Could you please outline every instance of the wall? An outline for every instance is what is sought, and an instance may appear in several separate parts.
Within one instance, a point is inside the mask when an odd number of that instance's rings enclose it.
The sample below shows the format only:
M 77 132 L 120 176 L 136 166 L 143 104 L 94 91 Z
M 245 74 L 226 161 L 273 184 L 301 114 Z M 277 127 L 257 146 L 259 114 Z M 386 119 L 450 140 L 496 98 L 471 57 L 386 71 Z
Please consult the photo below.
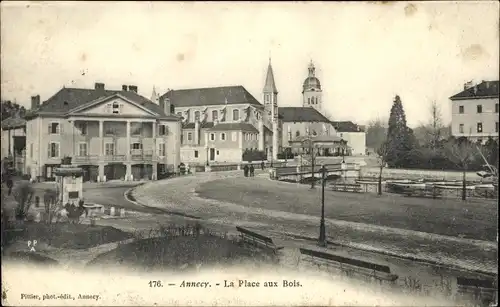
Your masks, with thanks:
M 215 162 L 240 162 L 242 159 L 242 144 L 244 144 L 243 138 L 243 134 L 239 131 L 218 131 L 210 130 L 206 132 L 204 137 L 207 142 L 208 148 L 214 148 L 216 151 Z M 225 135 L 225 140 L 222 140 L 222 136 L 223 132 Z M 213 134 L 215 138 L 213 141 L 210 137 Z
M 498 117 L 499 113 L 495 113 L 495 104 L 499 104 L 499 98 L 491 98 L 489 99 L 476 99 L 452 101 L 452 127 L 451 132 L 453 136 L 458 137 L 462 136 L 486 139 L 489 136 L 498 137 L 498 132 L 495 132 L 495 123 L 499 121 Z M 482 121 L 483 127 L 483 133 L 477 133 L 477 123 Z M 464 123 L 464 133 L 459 133 L 459 125 Z M 477 113 L 477 105 L 482 105 L 482 113 Z M 459 113 L 459 106 L 464 106 L 464 114 Z
M 10 137 L 10 152 L 13 153 L 14 146 L 14 142 L 13 137 L 16 136 L 26 136 L 25 129 L 23 128 L 17 128 L 15 129 L 11 129 L 10 131 L 10 135 L 8 130 L 2 130 L 1 133 L 1 159 L 8 156 L 9 150 L 9 135 Z
M 455 181 L 453 180 L 462 181 L 462 172 L 458 171 L 437 171 L 429 170 L 407 169 L 394 169 L 384 168 L 382 173 L 383 179 L 407 179 L 416 180 L 425 178 L 426 179 L 448 180 Z M 360 177 L 365 177 L 374 178 L 378 177 L 379 173 L 379 168 L 375 167 L 361 167 Z M 466 180 L 471 181 L 479 181 L 481 178 L 474 172 L 466 172 Z
M 342 138 L 347 141 L 347 145 L 352 148 L 352 155 L 365 155 L 366 153 L 366 133 L 364 132 L 338 132 L 338 136 Z
M 185 145 L 181 147 L 181 154 L 180 161 L 183 163 L 187 163 L 206 164 L 207 160 L 207 149 L 203 146 L 187 145 Z M 195 151 L 199 152 L 198 153 L 198 157 L 195 157 Z
M 326 126 L 328 136 L 329 135 L 337 135 L 335 128 L 331 124 L 327 123 L 319 122 L 284 122 L 282 132 L 283 135 L 282 140 L 282 147 L 290 147 L 289 142 L 289 138 L 288 129 L 292 130 L 291 131 L 291 137 L 293 141 L 297 136 L 298 131 L 301 137 L 307 135 L 306 130 L 308 127 L 311 134 L 315 131 L 319 135 L 324 135 L 325 127 Z

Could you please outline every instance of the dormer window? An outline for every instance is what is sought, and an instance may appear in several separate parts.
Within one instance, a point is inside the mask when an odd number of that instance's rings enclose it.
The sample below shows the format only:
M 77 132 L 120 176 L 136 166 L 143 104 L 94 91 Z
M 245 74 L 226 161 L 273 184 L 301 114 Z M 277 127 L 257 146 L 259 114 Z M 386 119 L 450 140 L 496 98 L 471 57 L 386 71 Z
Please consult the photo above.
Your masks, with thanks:
M 112 105 L 112 113 L 114 114 L 118 114 L 120 113 L 121 105 L 117 102 L 113 102 Z

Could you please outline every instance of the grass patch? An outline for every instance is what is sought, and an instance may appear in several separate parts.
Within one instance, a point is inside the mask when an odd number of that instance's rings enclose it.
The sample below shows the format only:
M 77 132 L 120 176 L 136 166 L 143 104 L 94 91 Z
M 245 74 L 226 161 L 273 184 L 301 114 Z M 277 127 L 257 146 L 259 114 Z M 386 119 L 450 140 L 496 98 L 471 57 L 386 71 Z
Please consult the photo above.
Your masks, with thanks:
M 8 241 L 31 240 L 36 240 L 41 243 L 45 243 L 53 247 L 59 248 L 78 249 L 85 249 L 108 243 L 125 240 L 132 237 L 132 234 L 124 232 L 118 229 L 108 226 L 93 226 L 81 224 L 57 223 L 53 224 L 35 223 L 26 222 L 19 228 L 23 231 L 15 232 L 6 232 L 5 235 L 12 236 Z
M 251 262 L 255 265 L 271 263 L 276 260 L 271 253 L 244 244 L 235 238 L 228 237 L 227 234 L 214 232 L 195 224 L 195 225 L 163 227 L 145 232 L 134 233 L 135 241 L 131 243 L 120 245 L 114 250 L 100 255 L 88 263 L 88 266 L 98 266 L 119 264 L 141 268 L 145 270 L 166 269 L 170 271 L 183 271 L 193 269 L 200 266 L 228 266 Z
M 33 252 L 29 252 L 17 251 L 8 254 L 4 256 L 6 260 L 18 262 L 36 264 L 40 264 L 52 266 L 56 266 L 60 264 L 55 260 L 49 257 L 44 256 Z
M 326 187 L 325 192 L 325 209 L 326 217 L 335 219 L 438 234 L 453 236 L 463 235 L 467 238 L 492 241 L 496 241 L 498 209 L 496 202 L 489 200 L 472 200 L 464 201 L 453 199 L 432 199 L 408 198 L 395 195 L 386 195 L 378 196 L 368 193 L 353 193 L 335 192 Z M 202 183 L 197 190 L 198 195 L 203 198 L 214 199 L 241 205 L 252 208 L 260 208 L 316 216 L 321 216 L 321 187 L 317 186 L 316 190 L 309 190 L 308 185 L 290 185 L 259 178 L 250 181 L 243 178 L 231 178 Z

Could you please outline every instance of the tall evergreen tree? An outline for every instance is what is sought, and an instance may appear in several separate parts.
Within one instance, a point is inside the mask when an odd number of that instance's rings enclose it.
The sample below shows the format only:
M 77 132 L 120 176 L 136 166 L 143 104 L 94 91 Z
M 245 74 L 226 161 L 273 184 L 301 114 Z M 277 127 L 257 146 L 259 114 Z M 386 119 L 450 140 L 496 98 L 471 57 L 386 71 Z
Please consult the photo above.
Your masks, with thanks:
M 414 148 L 415 144 L 415 140 L 412 130 L 408 128 L 405 114 L 400 97 L 396 94 L 390 113 L 388 124 L 387 140 L 388 144 L 387 156 L 386 160 L 390 167 L 403 167 L 408 165 L 411 161 L 408 161 L 411 152 Z

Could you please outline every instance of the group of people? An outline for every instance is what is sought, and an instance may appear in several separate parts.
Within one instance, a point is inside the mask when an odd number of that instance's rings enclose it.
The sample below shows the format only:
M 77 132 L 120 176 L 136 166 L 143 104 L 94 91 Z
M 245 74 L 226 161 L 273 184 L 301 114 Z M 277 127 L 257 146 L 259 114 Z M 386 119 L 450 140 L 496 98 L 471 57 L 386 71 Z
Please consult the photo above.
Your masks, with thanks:
M 243 168 L 245 178 L 246 177 L 253 177 L 255 173 L 255 169 L 253 165 L 254 164 L 250 164 L 250 167 L 247 163 Z M 261 163 L 261 169 L 264 170 L 264 167 L 265 165 L 263 161 Z

